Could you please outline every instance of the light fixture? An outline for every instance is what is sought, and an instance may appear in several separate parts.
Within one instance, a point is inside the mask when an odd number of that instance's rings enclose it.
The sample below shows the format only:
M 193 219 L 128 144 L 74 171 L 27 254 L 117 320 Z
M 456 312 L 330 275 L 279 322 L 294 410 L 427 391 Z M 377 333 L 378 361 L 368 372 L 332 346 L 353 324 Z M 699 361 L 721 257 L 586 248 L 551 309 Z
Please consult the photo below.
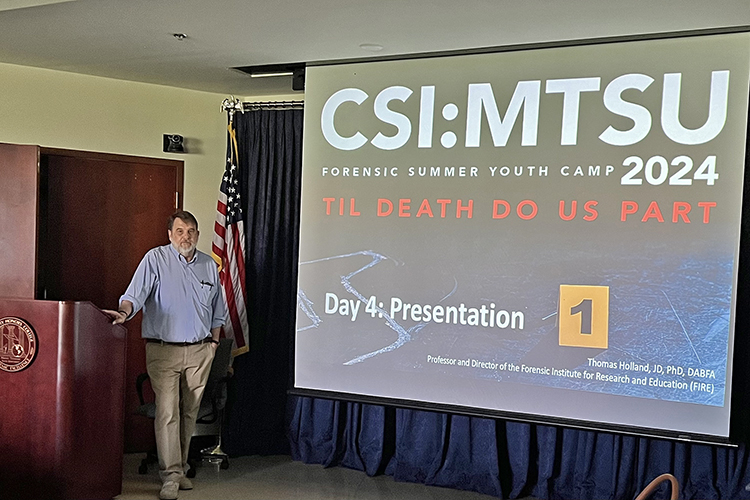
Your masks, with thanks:
M 292 90 L 299 91 L 304 90 L 305 63 L 285 63 L 281 64 L 276 64 L 253 66 L 233 67 L 232 69 L 246 74 L 253 78 L 274 77 L 291 77 L 292 83 Z
M 249 75 L 253 78 L 273 77 L 290 76 L 294 75 L 292 71 L 282 71 L 280 72 L 264 72 L 252 73 Z
M 187 38 L 188 36 L 187 34 L 183 33 L 173 33 L 172 35 L 176 40 L 181 41 Z

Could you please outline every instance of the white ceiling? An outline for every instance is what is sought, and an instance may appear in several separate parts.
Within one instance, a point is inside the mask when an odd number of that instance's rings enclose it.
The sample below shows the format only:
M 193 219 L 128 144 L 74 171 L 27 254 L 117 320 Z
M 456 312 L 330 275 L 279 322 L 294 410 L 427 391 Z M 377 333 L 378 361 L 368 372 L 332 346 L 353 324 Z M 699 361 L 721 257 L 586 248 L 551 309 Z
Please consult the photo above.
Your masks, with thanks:
M 0 62 L 25 65 L 243 96 L 258 96 L 291 93 L 290 77 L 253 79 L 229 67 L 384 56 L 576 39 L 750 25 L 750 0 L 532 0 L 278 0 L 274 1 L 244 0 L 0 0 Z M 375 53 L 362 50 L 361 44 L 381 44 L 384 50 Z M 179 42 L 172 33 L 186 33 L 189 37 Z

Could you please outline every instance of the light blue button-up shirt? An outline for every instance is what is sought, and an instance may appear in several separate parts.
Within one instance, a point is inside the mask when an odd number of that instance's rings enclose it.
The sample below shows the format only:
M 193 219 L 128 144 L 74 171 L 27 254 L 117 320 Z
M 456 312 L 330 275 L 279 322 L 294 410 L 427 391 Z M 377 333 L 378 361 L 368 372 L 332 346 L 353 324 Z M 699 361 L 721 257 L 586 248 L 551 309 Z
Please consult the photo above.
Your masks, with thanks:
M 192 261 L 187 262 L 172 245 L 168 244 L 149 250 L 140 263 L 124 295 L 119 300 L 128 300 L 134 305 L 130 318 L 143 308 L 142 337 L 170 342 L 196 342 L 211 336 L 210 330 L 226 324 L 227 310 L 220 285 L 216 262 L 209 256 L 196 250 Z

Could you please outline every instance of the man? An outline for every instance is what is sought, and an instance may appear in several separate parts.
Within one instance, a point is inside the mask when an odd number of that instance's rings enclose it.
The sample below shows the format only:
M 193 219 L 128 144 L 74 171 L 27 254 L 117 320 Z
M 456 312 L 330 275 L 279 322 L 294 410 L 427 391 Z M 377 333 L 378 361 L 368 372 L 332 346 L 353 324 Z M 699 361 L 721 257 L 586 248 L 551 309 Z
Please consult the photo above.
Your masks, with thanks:
M 216 263 L 212 258 L 196 249 L 199 236 L 197 219 L 189 212 L 180 210 L 174 213 L 168 220 L 169 244 L 149 250 L 140 263 L 125 293 L 120 299 L 118 311 L 105 311 L 116 324 L 124 323 L 143 308 L 142 338 L 146 339 L 146 362 L 150 381 L 156 397 L 155 430 L 162 486 L 159 497 L 164 500 L 177 499 L 179 489 L 192 489 L 192 484 L 185 474 L 189 468 L 187 462 L 189 446 L 204 389 L 218 342 L 221 327 L 225 322 L 227 311 L 221 291 Z

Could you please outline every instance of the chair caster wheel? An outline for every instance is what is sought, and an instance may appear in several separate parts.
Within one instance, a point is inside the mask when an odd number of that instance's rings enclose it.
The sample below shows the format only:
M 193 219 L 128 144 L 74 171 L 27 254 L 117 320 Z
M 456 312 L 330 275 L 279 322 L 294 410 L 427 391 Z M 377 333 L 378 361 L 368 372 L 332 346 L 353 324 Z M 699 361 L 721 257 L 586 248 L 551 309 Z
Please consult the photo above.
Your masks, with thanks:
M 229 468 L 229 462 L 227 458 L 224 458 L 221 463 L 220 468 L 220 469 L 225 470 Z
M 148 473 L 148 466 L 146 462 L 146 460 L 143 460 L 138 468 L 138 472 L 140 475 L 144 475 Z

